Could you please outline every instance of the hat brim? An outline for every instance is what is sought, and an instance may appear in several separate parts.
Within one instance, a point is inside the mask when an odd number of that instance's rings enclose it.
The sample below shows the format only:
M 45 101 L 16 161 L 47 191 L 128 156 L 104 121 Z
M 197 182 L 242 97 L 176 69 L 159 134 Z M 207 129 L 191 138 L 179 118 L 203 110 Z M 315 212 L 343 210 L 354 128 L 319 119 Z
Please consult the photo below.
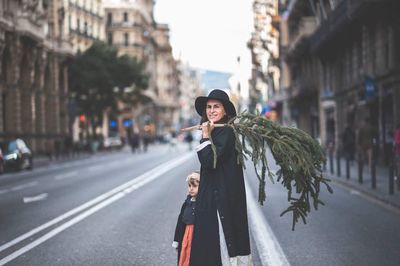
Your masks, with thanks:
M 228 101 L 225 101 L 217 98 L 202 96 L 200 96 L 196 98 L 195 103 L 195 108 L 197 112 L 200 116 L 202 116 L 207 103 L 207 101 L 211 99 L 220 101 L 223 105 L 226 113 L 227 115 L 233 117 L 237 115 L 236 112 L 236 110 L 232 102 Z

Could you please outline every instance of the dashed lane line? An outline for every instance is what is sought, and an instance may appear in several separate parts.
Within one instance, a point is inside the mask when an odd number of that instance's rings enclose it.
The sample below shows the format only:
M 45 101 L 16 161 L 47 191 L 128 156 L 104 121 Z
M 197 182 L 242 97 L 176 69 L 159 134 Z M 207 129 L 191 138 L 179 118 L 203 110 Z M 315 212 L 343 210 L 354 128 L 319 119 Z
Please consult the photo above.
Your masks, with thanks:
M 18 237 L 11 241 L 0 246 L 0 252 L 42 231 L 51 226 L 63 221 L 73 215 L 78 214 L 70 220 L 58 226 L 42 236 L 5 257 L 0 260 L 0 266 L 4 265 L 58 234 L 94 213 L 107 206 L 137 189 L 143 186 L 161 176 L 165 173 L 185 162 L 193 157 L 193 153 L 188 153 L 184 155 L 162 164 L 143 174 L 109 191 L 90 201 L 85 203 L 74 209 Z

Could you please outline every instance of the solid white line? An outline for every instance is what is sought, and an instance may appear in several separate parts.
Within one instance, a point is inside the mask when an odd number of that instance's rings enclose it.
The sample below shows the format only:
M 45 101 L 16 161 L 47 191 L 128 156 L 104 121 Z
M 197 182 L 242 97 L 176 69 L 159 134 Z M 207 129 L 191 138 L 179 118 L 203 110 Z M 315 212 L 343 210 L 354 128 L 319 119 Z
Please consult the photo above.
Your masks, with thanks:
M 0 266 L 14 259 L 59 233 L 97 211 L 101 209 L 120 198 L 148 183 L 170 170 L 186 161 L 192 157 L 194 153 L 190 153 L 165 163 L 114 189 L 58 217 L 32 230 L 1 246 L 0 247 L 0 251 L 4 250 L 41 231 L 52 225 L 61 221 L 71 216 L 76 213 L 85 209 L 95 204 L 95 206 L 78 215 L 69 221 L 52 230 L 46 234 L 20 249 L 3 258 L 0 262 Z
M 124 195 L 123 193 L 119 193 L 98 204 L 79 215 L 75 217 L 69 221 L 52 230 L 46 234 L 25 246 L 0 260 L 0 265 L 4 265 L 9 262 L 37 246 L 75 224 L 94 213 L 110 204 L 115 201 L 123 197 Z
M 263 214 L 258 203 L 255 200 L 248 183 L 246 181 L 246 195 L 248 210 L 250 230 L 255 241 L 262 265 L 271 265 L 275 266 L 284 265 L 282 266 L 290 265 L 278 241 Z

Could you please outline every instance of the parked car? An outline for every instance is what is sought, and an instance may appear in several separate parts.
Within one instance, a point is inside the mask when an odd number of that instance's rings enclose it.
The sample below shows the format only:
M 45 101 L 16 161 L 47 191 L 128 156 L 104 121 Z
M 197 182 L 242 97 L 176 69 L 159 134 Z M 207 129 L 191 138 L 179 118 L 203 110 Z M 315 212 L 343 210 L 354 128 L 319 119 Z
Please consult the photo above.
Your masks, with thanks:
M 2 143 L 1 146 L 3 153 L 4 167 L 6 170 L 10 169 L 18 171 L 25 169 L 33 169 L 33 156 L 32 152 L 25 142 L 21 139 L 18 138 L 13 140 L 7 141 Z
M 114 135 L 112 136 L 111 136 L 104 138 L 103 144 L 103 148 L 106 149 L 121 149 L 123 145 L 123 143 L 120 136 L 118 135 Z

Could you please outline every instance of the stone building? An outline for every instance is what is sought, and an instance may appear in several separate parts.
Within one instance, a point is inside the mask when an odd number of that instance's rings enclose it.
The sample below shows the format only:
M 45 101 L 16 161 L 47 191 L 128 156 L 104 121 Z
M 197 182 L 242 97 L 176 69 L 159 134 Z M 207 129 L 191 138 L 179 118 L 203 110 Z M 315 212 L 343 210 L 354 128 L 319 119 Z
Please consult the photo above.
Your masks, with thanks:
M 108 0 L 104 2 L 106 22 L 106 40 L 109 45 L 113 45 L 117 47 L 120 54 L 125 54 L 136 58 L 146 63 L 146 70 L 149 76 L 149 85 L 144 94 L 151 100 L 149 103 L 123 107 L 124 112 L 118 120 L 129 119 L 133 119 L 141 129 L 146 124 L 151 124 L 156 131 L 152 134 L 161 133 L 166 128 L 170 127 L 178 121 L 179 117 L 177 113 L 179 105 L 173 99 L 177 99 L 179 90 L 179 75 L 177 71 L 177 65 L 172 56 L 172 49 L 169 42 L 169 29 L 167 25 L 155 23 L 153 14 L 154 0 Z M 120 127 L 119 131 L 124 135 L 125 128 Z
M 35 153 L 45 152 L 49 142 L 62 139 L 68 132 L 68 121 L 67 98 L 68 91 L 67 66 L 67 58 L 72 55 L 71 47 L 66 40 L 63 31 L 63 25 L 64 7 L 61 1 L 57 0 L 43 1 L 26 1 L 0 0 L 0 7 L 0 136 L 2 140 L 20 137 L 27 141 Z
M 319 137 L 319 89 L 319 82 L 318 77 L 320 76 L 317 59 L 310 53 L 308 37 L 316 30 L 316 21 L 313 15 L 308 2 L 300 1 L 290 1 L 288 5 L 284 16 L 282 16 L 281 24 L 282 40 L 281 38 L 282 62 L 282 90 L 286 90 L 286 103 L 289 109 L 288 117 L 288 121 L 307 132 L 314 137 Z
M 248 43 L 248 46 L 251 51 L 252 61 L 252 74 L 250 84 L 251 88 L 249 92 L 250 96 L 250 110 L 258 109 L 260 111 L 273 108 L 276 108 L 276 101 L 273 97 L 279 94 L 279 79 L 280 75 L 279 60 L 279 30 L 277 21 L 279 21 L 278 0 L 256 0 L 253 2 L 254 24 L 254 29 L 251 38 Z
M 102 0 L 61 0 L 64 4 L 65 10 L 63 30 L 67 36 L 68 40 L 71 44 L 75 53 L 79 51 L 83 52 L 91 46 L 94 40 L 105 40 L 104 9 L 102 5 Z
M 188 63 L 184 63 L 179 60 L 178 65 L 180 75 L 180 122 L 183 127 L 190 126 L 199 123 L 199 117 L 197 113 L 193 107 L 194 105 L 195 99 L 203 94 L 203 90 L 201 86 L 201 71 L 197 69 L 192 68 Z
M 172 131 L 176 130 L 179 122 L 179 116 L 180 106 L 179 102 L 180 94 L 180 74 L 178 70 L 178 65 L 172 55 L 172 48 L 169 41 L 169 29 L 167 24 L 157 24 L 153 35 L 156 43 L 157 51 L 157 79 L 157 115 L 159 123 L 158 122 L 159 133 L 168 130 Z
M 332 143 L 338 152 L 340 145 L 340 137 L 346 123 L 356 130 L 366 118 L 377 131 L 375 141 L 377 154 L 381 162 L 386 161 L 390 145 L 384 145 L 389 143 L 396 123 L 400 121 L 399 105 L 400 101 L 400 19 L 396 12 L 400 9 L 399 1 L 384 0 L 364 1 L 337 0 L 325 1 L 300 1 L 292 0 L 287 3 L 285 15 L 286 19 L 282 21 L 282 26 L 288 28 L 288 42 L 284 48 L 284 58 L 288 67 L 290 80 L 287 87 L 291 117 L 298 122 L 299 127 L 311 133 L 316 137 L 320 137 L 322 144 Z

